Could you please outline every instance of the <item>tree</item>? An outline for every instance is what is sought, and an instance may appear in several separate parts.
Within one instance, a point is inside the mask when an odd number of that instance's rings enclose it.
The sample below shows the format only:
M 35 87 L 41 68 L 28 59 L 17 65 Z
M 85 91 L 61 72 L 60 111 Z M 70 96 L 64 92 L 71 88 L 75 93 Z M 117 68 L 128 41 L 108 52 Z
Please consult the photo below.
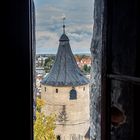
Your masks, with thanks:
M 82 69 L 82 70 L 85 74 L 89 74 L 90 72 L 91 66 L 87 66 L 87 64 L 85 64 Z
M 54 62 L 54 58 L 52 57 L 47 57 L 49 58 L 45 59 L 44 68 L 46 73 L 49 73 L 51 68 L 52 68 L 52 66 Z
M 38 98 L 37 97 L 36 113 L 36 120 L 34 122 L 34 140 L 53 140 L 57 139 L 55 137 L 54 130 L 56 126 L 55 123 L 56 118 L 55 114 L 52 114 L 48 116 L 44 116 L 46 115 L 42 112 L 41 113 L 41 108 L 45 103 L 44 101 Z

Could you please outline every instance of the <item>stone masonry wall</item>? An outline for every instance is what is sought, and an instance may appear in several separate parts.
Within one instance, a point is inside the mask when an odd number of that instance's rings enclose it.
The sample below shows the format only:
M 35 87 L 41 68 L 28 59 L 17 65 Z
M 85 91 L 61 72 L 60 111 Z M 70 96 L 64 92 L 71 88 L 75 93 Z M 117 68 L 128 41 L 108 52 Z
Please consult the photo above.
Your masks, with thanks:
M 93 32 L 93 36 L 91 46 L 92 61 L 91 78 L 91 87 L 90 96 L 91 102 L 90 106 L 91 118 L 91 130 L 90 134 L 91 136 L 91 140 L 94 140 L 96 136 L 96 140 L 100 140 L 101 136 L 101 123 L 100 125 L 101 120 L 100 111 L 101 111 L 100 107 L 101 99 L 101 63 L 102 55 L 101 57 L 102 43 L 102 34 L 103 16 L 103 0 L 95 0 L 94 5 L 94 21 Z

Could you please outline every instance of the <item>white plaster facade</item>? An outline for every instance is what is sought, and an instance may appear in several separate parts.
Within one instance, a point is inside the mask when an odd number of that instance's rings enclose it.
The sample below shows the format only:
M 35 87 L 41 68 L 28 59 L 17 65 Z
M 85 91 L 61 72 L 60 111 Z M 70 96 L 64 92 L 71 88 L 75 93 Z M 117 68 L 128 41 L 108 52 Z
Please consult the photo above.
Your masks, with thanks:
M 90 116 L 89 107 L 90 103 L 89 98 L 89 84 L 85 84 L 87 85 L 78 86 L 74 87 L 77 92 L 77 99 L 71 100 L 70 97 L 70 92 L 72 89 L 73 88 L 69 86 L 61 87 L 56 87 L 52 86 L 44 85 L 41 86 L 41 97 L 46 103 L 42 110 L 47 115 L 54 113 L 57 115 L 58 119 L 56 123 L 56 127 L 55 131 L 56 137 L 58 134 L 61 138 L 61 140 L 89 140 L 85 138 L 85 136 L 89 128 L 89 120 Z M 60 121 L 59 118 L 59 117 L 63 110 L 65 110 L 66 115 L 66 119 L 64 121 Z

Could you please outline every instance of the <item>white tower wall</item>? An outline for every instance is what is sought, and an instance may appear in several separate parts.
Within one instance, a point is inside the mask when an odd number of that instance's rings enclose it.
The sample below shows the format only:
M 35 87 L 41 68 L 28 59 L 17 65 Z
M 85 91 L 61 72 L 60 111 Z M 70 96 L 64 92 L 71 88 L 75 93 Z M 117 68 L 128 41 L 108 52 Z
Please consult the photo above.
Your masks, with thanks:
M 45 105 L 42 109 L 43 113 L 44 111 L 46 115 L 51 115 L 49 114 L 54 113 L 56 114 L 58 119 L 56 123 L 56 125 L 55 134 L 61 136 L 61 140 L 74 140 L 71 138 L 76 136 L 78 139 L 75 140 L 86 140 L 84 137 L 86 134 L 89 128 L 89 120 L 90 116 L 89 107 L 89 84 L 85 84 L 87 85 L 78 86 L 74 87 L 77 92 L 77 99 L 72 100 L 71 98 L 70 100 L 70 92 L 72 89 L 73 88 L 68 86 L 62 87 L 47 86 L 43 85 L 41 86 L 42 90 L 41 94 L 41 98 L 45 101 Z M 61 115 L 63 111 L 66 113 L 66 118 L 64 121 L 60 122 L 59 116 L 63 116 Z M 58 93 L 56 93 L 56 90 L 58 90 Z

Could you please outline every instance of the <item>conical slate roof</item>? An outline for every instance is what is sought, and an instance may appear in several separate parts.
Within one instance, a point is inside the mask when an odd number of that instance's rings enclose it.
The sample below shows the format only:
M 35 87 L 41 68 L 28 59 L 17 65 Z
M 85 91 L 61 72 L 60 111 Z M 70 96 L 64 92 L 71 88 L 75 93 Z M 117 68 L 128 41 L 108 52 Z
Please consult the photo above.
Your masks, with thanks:
M 55 61 L 53 66 L 50 72 L 41 82 L 41 83 L 45 85 L 58 86 L 73 86 L 84 85 L 89 83 L 89 80 L 83 75 L 78 66 L 76 62 L 69 43 L 69 39 L 64 32 L 60 38 L 59 46 Z

